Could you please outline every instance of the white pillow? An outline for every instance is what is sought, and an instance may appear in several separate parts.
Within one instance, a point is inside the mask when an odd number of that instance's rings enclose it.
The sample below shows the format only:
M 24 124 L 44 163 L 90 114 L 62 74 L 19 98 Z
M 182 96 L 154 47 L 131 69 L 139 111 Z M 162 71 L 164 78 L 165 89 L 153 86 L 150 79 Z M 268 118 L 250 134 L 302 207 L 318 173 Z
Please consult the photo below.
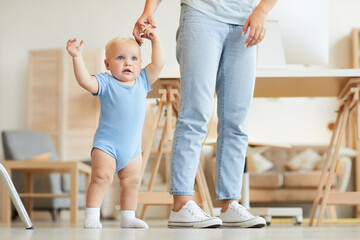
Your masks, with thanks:
M 357 156 L 357 151 L 353 149 L 350 148 L 340 147 L 338 155 L 338 158 L 346 157 L 351 158 L 353 158 Z M 326 151 L 322 156 L 321 161 L 319 161 L 315 167 L 316 170 L 322 170 L 326 159 Z M 328 163 L 328 169 L 330 168 L 332 159 L 330 159 Z M 332 150 L 335 151 L 335 148 Z
M 291 159 L 287 162 L 285 166 L 290 170 L 293 171 L 310 171 L 314 169 L 317 164 L 321 161 L 322 157 L 322 156 L 315 151 L 311 149 L 307 149 L 297 155 L 296 155 Z
M 272 162 L 259 153 L 252 155 L 251 157 L 255 166 L 257 174 L 258 173 L 262 173 L 266 172 L 272 168 L 273 168 L 274 165 L 273 162 Z

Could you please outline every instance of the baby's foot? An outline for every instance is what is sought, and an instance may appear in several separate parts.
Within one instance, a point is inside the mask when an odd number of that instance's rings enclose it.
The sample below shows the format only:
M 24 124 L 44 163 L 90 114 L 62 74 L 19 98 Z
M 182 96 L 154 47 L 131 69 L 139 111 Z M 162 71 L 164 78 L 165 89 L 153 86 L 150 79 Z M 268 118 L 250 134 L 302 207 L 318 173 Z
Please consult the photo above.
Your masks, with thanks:
M 142 228 L 147 229 L 149 228 L 146 222 L 143 221 L 135 217 L 135 212 L 133 211 L 121 211 L 121 227 L 124 228 Z
M 121 223 L 121 227 L 124 228 L 142 228 L 147 229 L 149 228 L 146 222 L 143 221 L 137 218 L 128 219 L 124 220 L 122 217 Z
M 94 220 L 86 220 L 84 224 L 84 228 L 91 229 L 101 229 L 102 227 L 102 223 L 101 225 L 100 221 Z
M 84 228 L 96 229 L 100 229 L 102 228 L 102 224 L 100 222 L 100 208 L 86 208 L 86 213 L 84 225 Z

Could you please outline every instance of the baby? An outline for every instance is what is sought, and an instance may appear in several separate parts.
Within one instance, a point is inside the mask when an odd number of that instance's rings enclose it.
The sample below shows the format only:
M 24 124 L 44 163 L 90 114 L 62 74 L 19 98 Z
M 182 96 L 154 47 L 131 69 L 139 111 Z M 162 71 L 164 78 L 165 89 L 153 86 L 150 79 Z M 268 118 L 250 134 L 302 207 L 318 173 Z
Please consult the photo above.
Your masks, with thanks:
M 111 185 L 115 171 L 120 179 L 121 190 L 121 228 L 149 228 L 145 222 L 135 217 L 138 197 L 138 188 L 140 181 L 140 173 L 142 164 L 141 145 L 142 128 L 145 115 L 145 102 L 147 93 L 151 90 L 151 86 L 157 79 L 164 65 L 164 55 L 162 46 L 157 32 L 152 27 L 145 27 L 142 37 L 150 40 L 152 47 L 152 62 L 141 70 L 141 57 L 140 48 L 135 40 L 128 38 L 115 38 L 109 41 L 105 48 L 105 66 L 112 74 L 102 73 L 94 76 L 90 75 L 85 65 L 82 55 L 84 40 L 77 45 L 77 38 L 67 41 L 67 50 L 72 57 L 75 76 L 80 86 L 94 95 L 99 97 L 101 108 L 100 118 L 91 153 L 92 168 L 91 181 L 87 189 L 86 202 L 86 214 L 84 228 L 102 228 L 100 221 L 100 207 L 107 188 Z

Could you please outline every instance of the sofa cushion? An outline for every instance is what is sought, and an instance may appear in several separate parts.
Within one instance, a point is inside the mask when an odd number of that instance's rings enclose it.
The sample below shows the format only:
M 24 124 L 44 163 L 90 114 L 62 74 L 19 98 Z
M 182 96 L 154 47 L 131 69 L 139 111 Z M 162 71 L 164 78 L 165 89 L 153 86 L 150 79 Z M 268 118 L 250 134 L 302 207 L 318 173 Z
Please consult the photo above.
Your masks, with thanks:
M 299 170 L 306 171 L 310 171 L 314 170 L 315 166 L 321 161 L 322 156 L 312 149 L 309 148 L 302 152 L 296 155 L 287 162 L 285 166 L 288 170 L 293 171 L 301 171 Z
M 321 176 L 322 171 L 313 171 L 309 172 L 283 172 L 284 182 L 284 188 L 317 188 L 320 182 Z M 336 185 L 336 177 L 334 176 L 332 184 L 333 186 Z M 326 180 L 327 178 L 327 174 L 326 174 L 325 178 Z
M 274 167 L 273 167 L 272 171 L 276 171 L 280 172 L 287 171 L 287 169 L 285 166 L 287 162 L 295 156 L 304 151 L 310 148 L 317 152 L 317 153 L 321 155 L 327 150 L 327 146 L 311 146 L 305 145 L 303 146 L 294 146 L 290 148 L 271 147 L 263 152 L 262 155 L 274 163 Z
M 247 162 L 248 172 L 264 173 L 268 171 L 273 168 L 274 164 L 260 153 L 256 153 L 247 157 Z
M 262 174 L 256 173 L 249 173 L 250 188 L 261 188 L 272 189 L 281 188 L 283 185 L 283 176 L 281 173 L 277 172 L 268 172 L 266 173 L 260 173 Z

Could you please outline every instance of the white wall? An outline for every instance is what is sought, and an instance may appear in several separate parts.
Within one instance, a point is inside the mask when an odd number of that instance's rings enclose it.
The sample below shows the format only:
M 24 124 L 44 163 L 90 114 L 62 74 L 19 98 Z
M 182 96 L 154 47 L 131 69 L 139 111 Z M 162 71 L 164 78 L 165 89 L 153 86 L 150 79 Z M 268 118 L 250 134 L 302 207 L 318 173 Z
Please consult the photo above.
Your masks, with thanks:
M 145 0 L 105 0 L 101 1 L 91 0 L 66 0 L 62 1 L 48 0 L 34 0 L 30 1 L 20 0 L 0 0 L 0 130 L 7 129 L 20 129 L 26 127 L 27 67 L 28 51 L 32 49 L 64 48 L 67 40 L 72 37 L 85 38 L 87 48 L 100 48 L 104 46 L 107 40 L 118 35 L 131 36 L 133 26 L 142 11 Z M 248 128 L 250 140 L 294 143 L 327 144 L 331 133 L 325 128 L 329 122 L 334 120 L 334 112 L 336 105 L 335 99 L 306 99 L 254 99 L 250 114 Z M 329 68 L 347 68 L 351 66 L 350 34 L 353 27 L 360 27 L 360 16 L 357 11 L 360 7 L 360 0 L 330 0 L 330 61 Z M 165 70 L 162 75 L 166 76 L 178 71 L 175 55 L 175 34 L 178 23 L 179 13 L 179 5 L 172 0 L 164 0 L 160 6 L 156 14 L 159 32 L 164 44 L 167 60 Z M 143 63 L 149 62 L 149 43 L 143 49 Z M 2 150 L 0 150 L 0 160 L 2 157 Z

